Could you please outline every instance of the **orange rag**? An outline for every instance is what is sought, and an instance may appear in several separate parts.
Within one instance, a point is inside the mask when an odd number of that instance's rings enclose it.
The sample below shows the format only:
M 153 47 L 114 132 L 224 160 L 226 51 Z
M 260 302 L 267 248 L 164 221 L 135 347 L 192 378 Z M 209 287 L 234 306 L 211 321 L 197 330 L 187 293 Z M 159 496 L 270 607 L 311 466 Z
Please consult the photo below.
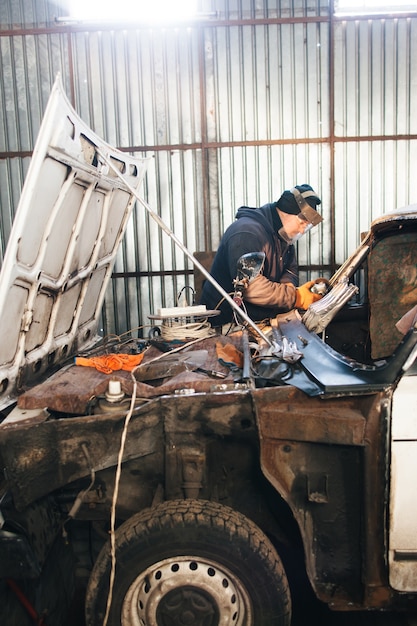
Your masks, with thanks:
M 218 359 L 226 366 L 236 366 L 242 369 L 243 365 L 243 354 L 232 344 L 226 344 L 224 345 L 219 342 L 216 342 L 216 351 Z
M 75 364 L 82 366 L 93 367 L 99 371 L 106 374 L 110 374 L 114 371 L 119 370 L 131 371 L 143 361 L 144 352 L 136 355 L 122 354 L 111 354 L 87 358 L 85 357 L 75 357 Z

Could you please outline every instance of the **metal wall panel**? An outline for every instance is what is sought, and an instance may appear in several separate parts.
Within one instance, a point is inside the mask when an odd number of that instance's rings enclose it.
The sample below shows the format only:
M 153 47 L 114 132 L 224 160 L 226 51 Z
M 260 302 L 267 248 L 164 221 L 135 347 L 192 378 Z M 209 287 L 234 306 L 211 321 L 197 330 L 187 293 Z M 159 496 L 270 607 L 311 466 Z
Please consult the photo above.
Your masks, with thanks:
M 340 264 L 358 243 L 361 232 L 366 231 L 371 220 L 398 207 L 417 201 L 413 180 L 417 159 L 416 142 L 417 120 L 412 112 L 417 109 L 417 19 L 405 18 L 393 18 L 341 21 L 335 24 L 335 44 L 334 48 L 335 82 L 334 98 L 335 122 L 334 128 L 337 141 L 335 145 L 335 219 L 335 261 Z M 404 140 L 407 135 L 414 135 L 414 140 Z
M 133 146 L 168 146 L 180 144 L 193 144 L 201 141 L 198 29 L 182 27 L 169 29 L 144 28 L 139 30 L 107 30 L 75 33 L 72 38 L 72 47 L 75 94 L 75 105 L 81 116 L 96 132 L 110 143 L 122 148 Z
M 76 108 L 95 131 L 109 142 L 134 153 L 133 146 L 154 147 L 149 163 L 146 187 L 146 201 L 191 252 L 202 248 L 204 223 L 198 209 L 202 206 L 201 185 L 201 151 L 192 148 L 201 144 L 201 127 L 199 67 L 199 30 L 184 27 L 164 30 L 145 28 L 137 30 L 105 31 L 74 34 L 72 41 Z M 112 292 L 107 299 L 106 320 L 110 328 L 124 329 L 148 323 L 148 315 L 162 306 L 175 306 L 178 292 L 190 281 L 191 265 L 182 252 L 148 215 L 145 209 L 138 203 L 115 265 Z
M 372 217 L 417 200 L 412 178 L 417 164 L 417 120 L 413 114 L 417 104 L 417 16 L 349 19 L 330 17 L 328 0 L 201 0 L 200 7 L 206 19 L 185 26 L 157 28 L 138 24 L 70 25 L 54 20 L 66 14 L 65 1 L 54 4 L 45 0 L 3 0 L 0 4 L 0 103 L 3 113 L 0 123 L 0 256 L 4 250 L 29 159 L 55 75 L 61 71 L 66 92 L 83 119 L 104 139 L 130 153 L 151 157 L 143 192 L 149 204 L 190 251 L 215 248 L 239 205 L 259 205 L 277 198 L 285 187 L 309 181 L 322 196 L 325 221 L 298 244 L 302 278 L 330 272 L 354 249 Z M 103 314 L 103 332 L 121 332 L 150 323 L 148 316 L 162 306 L 173 306 L 184 285 L 192 285 L 192 264 L 138 202 L 117 259 Z
M 231 20 L 242 19 L 255 19 L 269 18 L 267 19 L 279 18 L 286 19 L 294 17 L 308 17 L 328 14 L 329 8 L 329 4 L 328 0 L 241 0 L 201 0 L 201 8 L 203 12 L 213 12 L 221 19 Z
M 32 151 L 42 118 L 56 74 L 60 71 L 65 85 L 69 85 L 68 72 L 64 72 L 68 65 L 68 57 L 67 36 L 63 37 L 56 34 L 26 34 L 0 36 L 0 79 L 1 83 L 0 98 L 3 113 L 0 124 L 0 151 L 23 152 Z
M 211 73 L 206 75 L 208 80 L 213 79 L 213 85 L 207 84 L 208 110 L 213 111 L 215 123 L 208 125 L 208 140 L 220 142 L 309 138 L 320 137 L 329 132 L 328 24 L 277 24 L 253 26 L 227 26 L 214 29 L 205 28 L 206 38 L 206 51 L 209 51 Z
M 106 321 L 112 327 L 112 308 L 116 307 L 115 327 L 124 329 L 149 324 L 148 314 L 156 312 L 161 306 L 174 306 L 177 302 L 178 295 L 185 286 L 192 284 L 192 264 L 183 252 L 157 224 L 144 207 L 138 202 L 134 210 L 133 217 L 128 226 L 124 240 L 116 260 L 113 276 L 112 291 L 106 303 Z M 202 249 L 204 222 L 199 208 L 202 204 L 198 173 L 201 166 L 201 151 L 188 150 L 182 151 L 177 150 L 172 152 L 156 152 L 149 162 L 145 193 L 147 202 L 153 211 L 157 213 L 169 230 L 192 252 Z M 187 292 L 187 296 L 192 296 L 191 291 Z
M 15 29 L 51 26 L 54 22 L 56 17 L 68 14 L 68 11 L 65 0 L 29 0 L 2 0 L 0 3 L 0 28 L 5 30 L 8 29 Z
M 1 209 L 0 222 L 0 258 L 2 261 L 10 233 L 14 215 L 19 199 L 24 180 L 26 176 L 29 165 L 30 158 L 0 159 L 0 205 Z
M 335 22 L 335 57 L 335 88 L 334 92 L 335 114 L 335 135 L 340 136 L 379 136 L 417 133 L 417 118 L 413 113 L 417 108 L 417 91 L 416 87 L 417 65 L 417 20 L 406 17 Z
M 366 232 L 371 221 L 382 214 L 417 201 L 415 182 L 415 175 L 417 163 L 417 140 L 398 140 L 337 142 L 335 150 L 335 161 L 336 165 L 335 178 L 335 239 L 336 263 L 341 264 L 355 248 L 360 240 L 361 233 Z

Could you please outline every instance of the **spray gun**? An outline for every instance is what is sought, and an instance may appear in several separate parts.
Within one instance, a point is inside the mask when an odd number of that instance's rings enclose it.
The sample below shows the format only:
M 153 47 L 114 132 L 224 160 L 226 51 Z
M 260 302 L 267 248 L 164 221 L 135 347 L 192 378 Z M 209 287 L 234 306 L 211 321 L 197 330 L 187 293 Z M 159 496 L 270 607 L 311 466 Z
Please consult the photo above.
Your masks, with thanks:
M 252 280 L 262 272 L 265 260 L 265 253 L 261 252 L 252 252 L 243 255 L 238 259 L 237 266 L 237 276 L 233 281 L 234 289 L 233 300 L 240 308 L 243 303 L 243 295 L 249 284 Z

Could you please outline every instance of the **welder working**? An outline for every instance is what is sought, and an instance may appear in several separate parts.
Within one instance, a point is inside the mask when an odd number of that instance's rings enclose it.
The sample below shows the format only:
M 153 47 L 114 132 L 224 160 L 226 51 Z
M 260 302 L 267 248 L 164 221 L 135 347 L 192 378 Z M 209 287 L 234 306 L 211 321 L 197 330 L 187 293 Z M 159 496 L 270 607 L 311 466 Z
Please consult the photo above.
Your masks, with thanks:
M 260 321 L 272 318 L 295 308 L 305 310 L 314 302 L 320 299 L 322 295 L 311 290 L 316 281 L 309 281 L 299 286 L 298 267 L 294 243 L 303 235 L 323 220 L 316 208 L 322 202 L 310 185 L 302 184 L 283 192 L 278 200 L 258 208 L 254 208 L 243 206 L 238 209 L 235 220 L 225 231 L 213 261 L 211 275 L 227 293 L 233 293 L 239 260 L 242 256 L 252 252 L 265 254 L 262 270 L 248 285 L 244 292 L 244 304 L 247 313 L 252 320 Z M 206 280 L 203 287 L 201 303 L 206 305 L 208 309 L 219 309 L 222 313 L 213 319 L 213 324 L 220 326 L 233 321 L 233 310 L 229 303 L 221 298 L 216 288 L 210 281 Z

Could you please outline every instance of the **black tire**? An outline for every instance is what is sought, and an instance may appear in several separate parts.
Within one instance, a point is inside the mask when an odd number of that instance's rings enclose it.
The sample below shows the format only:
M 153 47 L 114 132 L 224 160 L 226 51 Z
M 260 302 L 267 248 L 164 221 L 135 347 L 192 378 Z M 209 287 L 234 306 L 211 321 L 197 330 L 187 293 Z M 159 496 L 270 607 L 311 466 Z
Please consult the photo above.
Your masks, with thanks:
M 255 524 L 236 511 L 216 503 L 199 500 L 179 500 L 166 502 L 156 507 L 139 512 L 123 524 L 116 532 L 116 572 L 108 626 L 164 626 L 168 624 L 198 626 L 218 626 L 219 623 L 232 626 L 289 626 L 291 610 L 290 595 L 287 579 L 281 562 L 272 544 Z M 86 626 L 102 626 L 108 597 L 111 560 L 109 548 L 107 544 L 100 553 L 91 575 L 86 596 Z

